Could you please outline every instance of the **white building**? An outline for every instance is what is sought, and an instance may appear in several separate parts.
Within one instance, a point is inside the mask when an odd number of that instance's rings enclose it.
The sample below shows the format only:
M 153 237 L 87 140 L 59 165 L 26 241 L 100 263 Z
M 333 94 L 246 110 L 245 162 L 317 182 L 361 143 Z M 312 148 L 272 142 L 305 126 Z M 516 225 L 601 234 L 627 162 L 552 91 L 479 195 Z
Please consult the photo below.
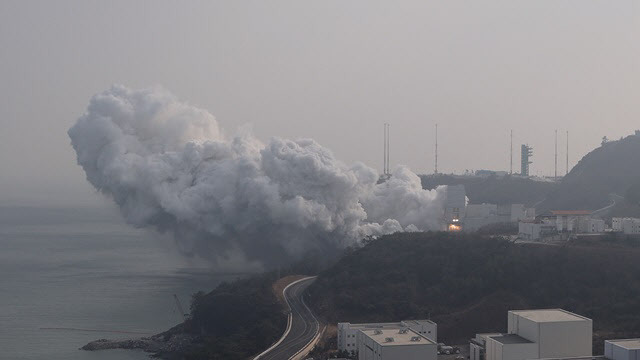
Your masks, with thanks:
M 532 310 L 508 311 L 508 333 L 518 335 L 537 344 L 538 352 L 537 358 L 569 357 L 592 356 L 592 320 L 582 316 L 560 309 L 549 309 L 547 310 Z
M 470 360 L 484 360 L 485 356 L 486 342 L 488 337 L 503 335 L 500 333 L 482 333 L 480 334 L 476 334 L 476 337 L 470 340 Z
M 500 218 L 501 222 L 516 222 L 524 220 L 531 220 L 535 219 L 535 208 L 527 208 L 522 204 L 504 204 L 502 205 L 498 205 L 497 210 L 498 215 Z
M 490 224 L 516 222 L 523 220 L 533 220 L 535 217 L 535 209 L 531 208 L 527 208 L 522 204 L 503 204 L 499 205 L 483 203 L 484 204 L 467 204 L 463 224 L 464 231 L 473 231 Z
M 489 224 L 502 222 L 498 214 L 498 206 L 495 204 L 488 204 L 485 203 L 481 204 L 468 204 L 466 207 L 463 228 L 467 231 L 473 231 Z
M 578 232 L 579 222 L 584 221 L 591 218 L 591 212 L 583 210 L 556 210 L 552 211 L 550 216 L 546 216 L 547 219 L 555 218 L 558 232 Z
M 629 235 L 640 234 L 640 219 L 636 218 L 612 218 L 612 230 L 616 232 L 621 232 Z
M 437 360 L 437 343 L 425 337 L 410 329 L 370 329 L 366 330 L 360 330 L 357 335 L 358 339 L 358 360 Z
M 619 340 L 606 340 L 605 343 L 604 355 L 607 359 L 614 360 L 640 360 L 640 339 L 623 339 Z
M 470 343 L 470 360 L 519 360 L 592 356 L 592 320 L 561 309 L 547 309 L 545 310 L 521 310 L 508 312 L 508 332 L 504 334 L 478 334 Z
M 593 233 L 605 233 L 605 224 L 604 220 L 600 219 L 590 218 L 581 218 L 578 222 L 578 232 L 582 234 Z
M 520 221 L 519 224 L 519 238 L 532 241 L 539 240 L 543 237 L 547 235 L 553 234 L 557 232 L 556 224 L 546 221 Z
M 337 340 L 338 350 L 342 351 L 343 350 L 354 352 L 358 350 L 357 337 L 358 332 L 362 330 L 391 330 L 410 329 L 422 336 L 437 342 L 437 324 L 430 320 L 405 320 L 400 322 L 380 323 L 373 323 L 353 324 L 346 322 L 342 323 L 338 323 L 338 333 Z

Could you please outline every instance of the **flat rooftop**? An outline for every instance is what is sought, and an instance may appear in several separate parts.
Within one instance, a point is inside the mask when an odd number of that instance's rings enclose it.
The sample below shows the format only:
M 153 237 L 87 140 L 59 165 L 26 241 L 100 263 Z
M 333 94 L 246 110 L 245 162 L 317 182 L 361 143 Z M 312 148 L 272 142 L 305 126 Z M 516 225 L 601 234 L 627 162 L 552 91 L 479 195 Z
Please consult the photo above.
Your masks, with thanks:
M 505 335 L 490 336 L 490 338 L 495 340 L 503 344 L 525 344 L 534 343 L 518 335 L 514 334 L 503 334 Z
M 405 328 L 406 326 L 399 322 L 395 322 L 391 323 L 368 323 L 354 324 L 350 324 L 351 329 L 352 328 L 359 329 L 396 329 Z
M 587 318 L 561 309 L 542 309 L 538 310 L 523 310 L 509 311 L 529 320 L 536 322 L 548 322 L 571 321 L 580 321 L 591 320 Z
M 421 335 L 409 329 L 369 329 L 367 330 L 361 330 L 365 335 L 377 343 L 382 346 L 397 346 L 420 345 L 427 345 L 429 344 L 436 345 L 436 343 Z M 389 341 L 390 339 L 394 340 Z
M 626 349 L 631 350 L 640 350 L 640 339 L 620 339 L 618 340 L 606 340 L 609 342 Z
M 551 213 L 554 216 L 580 216 L 591 215 L 592 213 L 591 211 L 585 210 L 552 210 Z
M 401 322 L 377 323 L 368 323 L 350 324 L 350 328 L 355 329 L 394 329 L 405 328 L 410 325 L 419 325 L 423 323 L 427 323 L 436 324 L 430 320 L 404 320 Z
M 406 324 L 412 324 L 419 325 L 423 323 L 429 323 L 434 324 L 436 323 L 430 320 L 403 320 L 402 322 Z

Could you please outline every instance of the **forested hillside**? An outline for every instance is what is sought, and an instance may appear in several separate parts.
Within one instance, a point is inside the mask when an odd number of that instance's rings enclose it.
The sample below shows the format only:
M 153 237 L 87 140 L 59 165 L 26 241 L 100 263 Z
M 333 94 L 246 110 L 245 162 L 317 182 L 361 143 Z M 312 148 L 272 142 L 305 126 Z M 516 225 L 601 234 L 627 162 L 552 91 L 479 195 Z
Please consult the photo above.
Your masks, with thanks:
M 637 194 L 640 181 L 640 136 L 632 135 L 617 141 L 610 141 L 595 149 L 583 157 L 558 186 L 539 206 L 539 210 L 562 209 L 579 209 L 594 210 L 605 206 L 611 203 L 610 194 L 622 197 L 628 194 Z
M 223 283 L 214 290 L 206 294 L 202 292 L 195 294 L 191 307 L 191 318 L 185 322 L 184 327 L 186 333 L 199 336 L 199 346 L 193 346 L 182 355 L 187 359 L 218 359 L 222 360 L 245 359 L 266 349 L 280 337 L 286 328 L 286 317 L 285 310 L 272 291 L 273 274 L 265 274 L 228 283 Z
M 511 309 L 560 307 L 593 318 L 595 333 L 607 337 L 640 336 L 640 248 L 616 242 L 587 246 L 518 245 L 507 241 L 473 234 L 423 233 L 396 233 L 373 241 L 363 248 L 351 251 L 334 266 L 322 273 L 310 289 L 313 308 L 330 322 L 394 321 L 398 320 L 430 317 L 438 323 L 440 341 L 461 343 L 478 332 L 504 331 L 506 327 L 506 312 Z

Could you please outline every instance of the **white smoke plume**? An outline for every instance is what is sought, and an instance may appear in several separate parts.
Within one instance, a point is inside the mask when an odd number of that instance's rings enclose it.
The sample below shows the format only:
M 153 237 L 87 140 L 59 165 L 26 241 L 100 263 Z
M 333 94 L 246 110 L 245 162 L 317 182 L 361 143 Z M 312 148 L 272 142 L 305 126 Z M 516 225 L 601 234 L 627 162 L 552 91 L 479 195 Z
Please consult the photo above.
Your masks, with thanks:
M 134 90 L 121 86 L 114 86 L 92 98 L 87 110 L 68 132 L 78 160 L 91 184 L 116 202 L 126 220 L 133 225 L 172 233 L 182 251 L 214 260 L 240 257 L 268 265 L 297 258 L 309 250 L 331 251 L 353 244 L 364 237 L 394 232 L 437 229 L 443 201 L 441 192 L 423 190 L 418 176 L 405 167 L 398 167 L 388 181 L 378 184 L 379 175 L 375 170 L 360 163 L 348 166 L 337 160 L 329 150 L 310 139 L 292 140 L 273 138 L 265 145 L 249 134 L 226 138 L 209 112 L 179 101 L 166 90 L 157 88 Z

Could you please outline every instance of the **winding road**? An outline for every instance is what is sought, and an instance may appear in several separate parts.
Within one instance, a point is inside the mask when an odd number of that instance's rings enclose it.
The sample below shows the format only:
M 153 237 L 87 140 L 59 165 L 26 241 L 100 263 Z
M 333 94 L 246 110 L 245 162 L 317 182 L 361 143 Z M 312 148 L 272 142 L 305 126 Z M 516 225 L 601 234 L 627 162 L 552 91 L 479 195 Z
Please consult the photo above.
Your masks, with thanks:
M 307 305 L 305 304 L 303 296 L 306 289 L 315 279 L 315 277 L 309 277 L 297 281 L 291 284 L 284 289 L 283 293 L 290 309 L 290 315 L 287 329 L 280 341 L 269 349 L 254 358 L 254 360 L 287 360 L 299 357 L 307 350 L 311 343 L 315 341 L 319 335 L 321 327 L 319 322 Z

